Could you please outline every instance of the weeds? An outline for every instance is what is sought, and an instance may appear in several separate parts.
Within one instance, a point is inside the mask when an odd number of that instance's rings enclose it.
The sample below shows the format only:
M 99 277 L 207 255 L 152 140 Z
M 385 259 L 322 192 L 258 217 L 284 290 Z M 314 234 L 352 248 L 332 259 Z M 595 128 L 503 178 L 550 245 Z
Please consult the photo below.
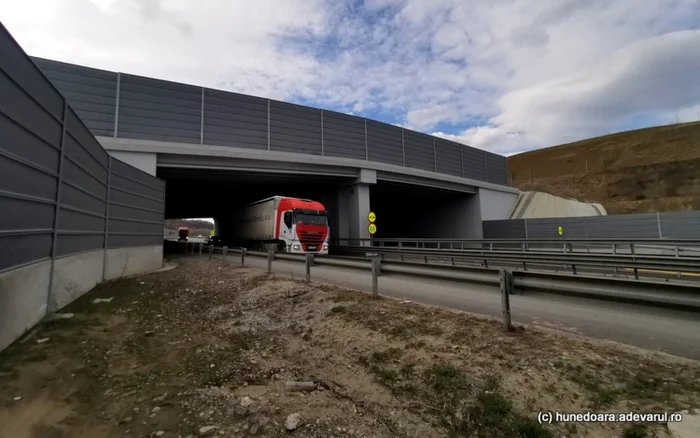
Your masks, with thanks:
M 365 356 L 360 357 L 359 361 L 363 366 L 367 367 L 370 372 L 375 375 L 377 382 L 391 390 L 394 395 L 409 394 L 414 394 L 416 391 L 415 385 L 411 382 L 414 372 L 414 364 L 410 363 L 406 363 L 400 366 L 397 364 L 403 353 L 399 348 L 390 348 L 386 350 L 373 352 L 369 357 Z
M 342 305 L 334 306 L 330 311 L 330 315 L 337 315 L 342 317 L 347 321 L 362 325 L 371 330 L 387 334 L 391 337 L 405 340 L 422 335 L 439 336 L 444 333 L 440 327 L 432 323 L 431 319 L 427 318 L 416 318 L 412 315 L 408 317 L 405 315 L 395 315 L 382 312 L 378 312 L 373 308 L 369 309 L 361 304 L 358 303 L 350 305 Z
M 570 366 L 567 369 L 570 380 L 579 385 L 589 393 L 590 402 L 593 408 L 603 408 L 609 406 L 615 402 L 619 394 L 619 390 L 615 388 L 606 387 L 603 382 L 594 375 L 588 372 L 580 365 Z
M 440 364 L 442 365 L 434 365 L 425 371 L 424 376 L 427 383 L 431 386 L 433 390 L 440 394 L 443 393 L 448 393 L 465 389 L 466 383 L 464 377 L 459 369 L 451 365 Z
M 696 387 L 697 383 L 691 379 L 681 378 L 665 378 L 660 371 L 656 372 L 649 369 L 638 369 L 633 372 L 626 369 L 618 369 L 606 375 L 611 376 L 609 381 L 605 380 L 595 372 L 586 371 L 592 368 L 600 368 L 600 364 L 592 363 L 586 364 L 586 368 L 582 365 L 565 365 L 564 370 L 568 378 L 586 391 L 591 407 L 596 408 L 604 408 L 615 404 L 619 400 L 627 400 L 634 405 L 644 402 L 656 402 L 662 404 L 663 409 L 684 409 L 685 404 L 677 400 L 676 395 L 681 394 L 686 387 Z
M 644 438 L 648 437 L 648 429 L 647 425 L 641 424 L 633 424 L 628 426 L 624 429 L 622 434 L 622 438 Z
M 417 365 L 413 362 L 401 362 L 403 355 L 401 349 L 391 348 L 360 358 L 360 362 L 376 377 L 377 382 L 388 388 L 396 397 L 407 397 L 416 401 L 418 405 L 429 406 L 431 414 L 437 414 L 440 422 L 449 436 L 499 437 L 528 438 L 549 438 L 552 434 L 536 421 L 526 418 L 515 413 L 511 402 L 498 391 L 499 385 L 495 377 L 489 376 L 481 388 L 477 388 L 459 367 L 446 363 L 434 364 L 421 372 L 416 372 Z

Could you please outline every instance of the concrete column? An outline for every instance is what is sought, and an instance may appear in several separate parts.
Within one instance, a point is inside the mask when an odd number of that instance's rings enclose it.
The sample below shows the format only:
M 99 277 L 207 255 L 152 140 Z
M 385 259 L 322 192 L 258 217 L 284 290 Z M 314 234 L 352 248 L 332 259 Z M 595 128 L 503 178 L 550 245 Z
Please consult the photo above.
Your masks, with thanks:
M 356 184 L 348 188 L 349 201 L 348 204 L 349 234 L 351 238 L 370 238 L 367 228 L 367 216 L 370 210 L 370 186 L 367 184 Z
M 349 198 L 348 188 L 344 187 L 338 191 L 336 202 L 336 211 L 334 220 L 332 226 L 336 226 L 335 232 L 337 237 L 341 239 L 346 239 L 350 237 L 349 224 Z M 344 245 L 348 243 L 347 241 L 341 241 L 340 244 Z
M 339 217 L 340 221 L 339 226 L 344 232 L 347 226 L 348 238 L 369 238 L 367 216 L 370 210 L 370 186 L 376 183 L 376 171 L 365 169 L 361 169 L 355 183 L 348 186 L 342 189 L 339 194 Z
M 220 219 L 214 218 L 214 235 L 219 236 L 221 235 L 221 223 Z

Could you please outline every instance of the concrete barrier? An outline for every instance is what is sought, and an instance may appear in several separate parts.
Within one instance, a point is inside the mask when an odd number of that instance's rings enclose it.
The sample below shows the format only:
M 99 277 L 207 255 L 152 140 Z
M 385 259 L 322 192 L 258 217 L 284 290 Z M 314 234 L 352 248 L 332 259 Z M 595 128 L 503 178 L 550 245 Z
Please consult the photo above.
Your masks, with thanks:
M 0 273 L 0 352 L 8 346 L 50 313 L 60 310 L 93 288 L 102 281 L 153 271 L 163 267 L 163 248 L 161 244 L 151 246 L 127 247 L 104 250 L 100 249 L 54 259 L 53 270 L 51 260 L 45 260 Z
M 51 292 L 49 295 L 47 312 L 52 312 L 64 307 L 93 288 L 103 280 L 104 276 L 103 270 L 105 253 L 103 249 L 101 249 L 55 259 L 54 263 L 53 278 L 51 281 Z
M 163 261 L 163 245 L 155 245 L 153 246 L 145 246 L 108 249 L 105 255 L 105 270 L 104 279 L 109 280 L 159 269 L 162 265 Z
M 0 351 L 6 347 L 46 316 L 51 268 L 51 260 L 46 260 L 0 273 Z

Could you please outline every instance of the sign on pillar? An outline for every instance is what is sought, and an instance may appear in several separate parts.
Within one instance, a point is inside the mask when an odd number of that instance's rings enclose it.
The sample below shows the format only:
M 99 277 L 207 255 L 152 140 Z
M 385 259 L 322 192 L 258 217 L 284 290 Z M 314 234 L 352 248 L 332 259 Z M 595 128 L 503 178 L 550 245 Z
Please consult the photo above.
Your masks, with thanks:
M 373 246 L 373 237 L 377 230 L 377 227 L 375 223 L 376 219 L 376 215 L 374 212 L 370 211 L 368 214 L 367 218 L 369 223 L 367 229 L 370 236 L 370 246 Z

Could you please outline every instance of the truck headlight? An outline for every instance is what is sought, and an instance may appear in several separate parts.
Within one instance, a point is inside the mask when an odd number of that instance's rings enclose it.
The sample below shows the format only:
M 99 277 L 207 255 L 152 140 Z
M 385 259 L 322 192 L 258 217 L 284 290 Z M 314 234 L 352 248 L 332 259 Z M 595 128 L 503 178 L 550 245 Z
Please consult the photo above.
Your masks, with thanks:
M 293 249 L 296 250 L 300 250 L 300 245 L 296 244 L 294 246 L 293 244 Z
M 325 251 L 328 250 L 328 244 L 324 244 L 323 246 L 323 250 Z

